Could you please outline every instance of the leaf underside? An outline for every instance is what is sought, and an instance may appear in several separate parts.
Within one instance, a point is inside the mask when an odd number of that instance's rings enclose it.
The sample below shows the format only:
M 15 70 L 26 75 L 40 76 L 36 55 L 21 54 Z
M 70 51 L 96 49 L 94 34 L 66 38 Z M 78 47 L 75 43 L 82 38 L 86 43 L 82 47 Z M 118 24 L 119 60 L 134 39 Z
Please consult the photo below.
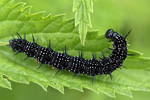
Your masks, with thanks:
M 47 46 L 49 39 L 53 42 L 53 48 L 55 51 L 62 52 L 62 48 L 63 50 L 66 44 L 69 50 L 69 54 L 73 56 L 78 56 L 78 51 L 84 51 L 84 57 L 88 59 L 92 59 L 92 53 L 96 53 L 98 57 L 101 56 L 103 51 L 107 57 L 108 55 L 107 51 L 108 47 L 112 47 L 112 43 L 108 42 L 103 35 L 99 36 L 97 31 L 92 31 L 88 33 L 86 37 L 85 46 L 82 46 L 78 37 L 78 28 L 75 28 L 74 23 L 74 19 L 65 21 L 63 19 L 65 15 L 58 15 L 53 17 L 50 15 L 43 17 L 43 12 L 36 13 L 30 15 L 31 7 L 25 6 L 25 3 L 13 4 L 13 0 L 0 0 L 0 59 L 0 86 L 6 88 L 11 89 L 11 85 L 10 80 L 15 82 L 29 84 L 31 81 L 40 85 L 46 92 L 48 85 L 58 90 L 62 93 L 64 93 L 64 86 L 69 88 L 78 90 L 83 92 L 83 88 L 89 89 L 97 93 L 104 93 L 111 97 L 115 97 L 115 93 L 117 93 L 132 97 L 131 90 L 146 91 L 150 91 L 150 67 L 149 69 L 150 63 L 150 59 L 146 58 L 141 58 L 140 53 L 130 50 L 128 52 L 134 54 L 134 56 L 130 56 L 125 60 L 124 64 L 128 69 L 121 68 L 123 69 L 118 69 L 112 73 L 113 76 L 112 81 L 109 76 L 103 75 L 99 75 L 92 85 L 92 80 L 91 76 L 84 75 L 80 75 L 80 78 L 76 77 L 73 80 L 72 78 L 74 74 L 67 71 L 63 71 L 62 73 L 54 74 L 58 71 L 54 69 L 51 66 L 47 65 L 43 68 L 42 67 L 38 70 L 36 70 L 39 65 L 39 62 L 36 62 L 34 58 L 30 58 L 25 61 L 22 60 L 26 57 L 24 53 L 14 56 L 14 52 L 12 50 L 9 46 L 5 46 L 8 42 L 12 38 L 11 33 L 16 37 L 16 31 L 22 36 L 26 35 L 28 41 L 32 42 L 32 33 L 36 39 L 38 37 L 38 43 L 42 46 Z

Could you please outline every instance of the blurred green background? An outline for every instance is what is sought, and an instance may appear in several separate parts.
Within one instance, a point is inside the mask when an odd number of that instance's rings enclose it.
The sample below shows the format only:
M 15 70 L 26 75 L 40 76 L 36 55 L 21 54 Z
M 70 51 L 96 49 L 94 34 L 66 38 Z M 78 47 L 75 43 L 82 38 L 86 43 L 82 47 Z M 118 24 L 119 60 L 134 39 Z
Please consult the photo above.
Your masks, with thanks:
M 150 46 L 150 38 L 149 40 L 150 34 L 150 0 L 96 0 L 98 1 L 94 1 L 94 13 L 91 14 L 93 28 L 88 30 L 99 30 L 99 34 L 101 35 L 105 33 L 105 32 L 108 28 L 112 28 L 116 30 L 118 32 L 124 35 L 132 28 L 132 32 L 128 38 L 128 43 L 130 44 L 129 49 L 132 49 L 143 53 L 142 57 L 150 57 L 150 52 L 149 54 Z M 32 83 L 29 85 L 24 84 L 20 84 L 12 82 L 12 86 L 13 90 L 9 90 L 2 88 L 0 88 L 0 99 L 3 100 L 51 100 L 56 99 L 67 100 L 69 99 L 74 100 L 78 100 L 76 99 L 83 100 L 115 100 L 113 99 L 120 100 L 149 100 L 150 96 L 150 92 L 146 92 L 132 91 L 133 95 L 134 98 L 130 98 L 122 95 L 116 94 L 116 98 L 111 98 L 104 94 L 97 94 L 89 90 L 85 89 L 84 88 L 85 93 L 82 93 L 78 91 L 65 88 L 65 94 L 62 94 L 56 90 L 50 87 L 48 87 L 48 92 L 45 92 L 41 87 L 36 84 Z M 14 3 L 22 2 L 26 2 L 28 6 L 32 6 L 32 10 L 31 12 L 33 13 L 41 11 L 46 11 L 45 16 L 49 14 L 55 15 L 64 13 L 66 14 L 65 19 L 65 20 L 69 19 L 74 18 L 74 13 L 72 12 L 72 8 L 73 0 L 15 0 Z

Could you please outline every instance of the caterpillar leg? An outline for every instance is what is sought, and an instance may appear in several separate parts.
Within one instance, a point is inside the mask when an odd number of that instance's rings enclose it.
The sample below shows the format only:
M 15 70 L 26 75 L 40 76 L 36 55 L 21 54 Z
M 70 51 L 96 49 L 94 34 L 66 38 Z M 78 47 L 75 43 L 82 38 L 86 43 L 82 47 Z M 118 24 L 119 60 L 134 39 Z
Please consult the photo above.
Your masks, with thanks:
M 65 69 L 62 67 L 61 70 L 61 72 Z
M 127 69 L 123 64 L 122 66 L 126 69 Z
M 55 74 L 56 75 L 59 73 L 60 69 L 59 68 Z
M 38 66 L 37 70 L 42 66 L 42 62 L 39 67 Z
M 93 76 L 92 77 L 92 85 L 94 81 L 94 77 L 96 82 L 96 75 L 95 75 Z
M 45 68 L 45 66 L 47 62 L 45 61 L 43 68 L 44 66 Z
M 28 56 L 22 61 L 24 61 L 29 58 Z
M 17 51 L 14 55 L 14 56 L 18 54 L 19 53 L 21 52 L 19 51 Z
M 80 76 L 80 72 L 78 72 L 78 79 Z
M 77 73 L 76 72 L 72 78 L 74 78 L 75 77 Z
M 112 75 L 113 74 L 109 73 L 111 79 L 112 81 Z

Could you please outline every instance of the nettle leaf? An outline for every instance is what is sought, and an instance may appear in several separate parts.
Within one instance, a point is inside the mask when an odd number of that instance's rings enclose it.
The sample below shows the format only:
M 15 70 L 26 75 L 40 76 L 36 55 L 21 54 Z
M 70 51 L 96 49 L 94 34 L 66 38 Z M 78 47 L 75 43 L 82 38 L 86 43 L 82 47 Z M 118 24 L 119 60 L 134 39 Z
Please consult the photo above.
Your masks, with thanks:
M 75 12 L 75 26 L 79 26 L 79 35 L 81 42 L 81 43 L 83 46 L 85 41 L 88 28 L 88 27 L 92 27 L 91 20 L 90 12 L 91 14 L 93 11 L 93 0 L 74 0 L 73 5 L 73 12 Z
M 103 51 L 107 57 L 108 55 L 107 51 L 108 47 L 112 47 L 112 43 L 108 42 L 104 35 L 99 36 L 97 31 L 88 32 L 87 37 L 85 42 L 85 46 L 82 46 L 78 37 L 78 28 L 74 28 L 74 20 L 63 21 L 64 15 L 58 15 L 53 17 L 50 15 L 43 17 L 43 12 L 36 13 L 34 14 L 30 14 L 31 7 L 25 7 L 25 3 L 20 3 L 13 5 L 13 2 L 10 0 L 1 0 L 0 5 L 0 77 L 0 86 L 6 88 L 11 89 L 10 81 L 21 83 L 30 84 L 28 83 L 33 82 L 39 85 L 46 91 L 48 86 L 50 86 L 56 89 L 62 93 L 64 93 L 64 87 L 67 87 L 71 89 L 75 89 L 83 92 L 83 88 L 89 89 L 97 93 L 104 93 L 111 97 L 115 97 L 115 93 L 117 93 L 132 97 L 131 90 L 146 91 L 150 91 L 150 59 L 146 58 L 141 58 L 140 56 L 141 54 L 132 50 L 128 51 L 136 56 L 130 56 L 125 60 L 124 64 L 128 69 L 121 68 L 123 69 L 118 69 L 112 73 L 113 79 L 111 80 L 109 76 L 103 75 L 99 75 L 92 85 L 92 76 L 82 75 L 81 74 L 80 78 L 76 77 L 73 80 L 72 78 L 74 74 L 67 71 L 63 71 L 62 73 L 54 74 L 58 71 L 51 66 L 47 65 L 43 68 L 41 67 L 38 71 L 37 68 L 40 63 L 35 61 L 32 57 L 25 61 L 22 60 L 27 56 L 25 54 L 21 53 L 16 56 L 13 55 L 15 54 L 9 46 L 5 46 L 8 42 L 12 38 L 11 33 L 16 37 L 16 31 L 22 36 L 27 35 L 27 40 L 32 42 L 32 34 L 39 40 L 38 43 L 42 46 L 47 46 L 49 39 L 53 42 L 53 49 L 61 53 L 64 48 L 66 44 L 69 49 L 69 54 L 73 56 L 78 56 L 78 51 L 84 51 L 85 58 L 89 59 L 92 58 L 92 53 L 96 53 L 100 57 Z

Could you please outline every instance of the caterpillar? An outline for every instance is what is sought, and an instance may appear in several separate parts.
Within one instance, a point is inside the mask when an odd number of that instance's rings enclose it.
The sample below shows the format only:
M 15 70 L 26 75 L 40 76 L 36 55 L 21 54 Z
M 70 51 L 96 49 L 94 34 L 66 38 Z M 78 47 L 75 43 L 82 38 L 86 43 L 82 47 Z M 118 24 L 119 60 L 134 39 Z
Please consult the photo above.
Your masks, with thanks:
M 16 56 L 18 53 L 24 53 L 28 56 L 23 60 L 25 60 L 30 57 L 32 57 L 34 58 L 41 63 L 39 67 L 37 68 L 40 68 L 44 63 L 44 67 L 46 63 L 47 64 L 52 66 L 58 69 L 59 70 L 55 73 L 57 74 L 60 70 L 67 70 L 74 73 L 74 77 L 75 77 L 77 73 L 79 77 L 81 73 L 82 74 L 85 74 L 91 76 L 92 76 L 92 83 L 94 79 L 94 76 L 96 80 L 96 75 L 109 74 L 112 80 L 112 75 L 110 74 L 118 68 L 122 66 L 126 68 L 126 67 L 122 65 L 128 54 L 127 51 L 127 43 L 126 38 L 129 34 L 132 31 L 129 31 L 127 35 L 124 37 L 119 34 L 112 29 L 108 29 L 105 34 L 105 36 L 108 40 L 109 38 L 112 43 L 113 41 L 113 48 L 115 49 L 108 48 L 112 50 L 112 53 L 107 58 L 103 53 L 103 57 L 98 60 L 97 58 L 96 60 L 96 56 L 94 53 L 92 59 L 85 59 L 83 56 L 83 52 L 79 53 L 79 56 L 77 57 L 73 57 L 75 56 L 68 55 L 68 51 L 65 45 L 65 51 L 62 53 L 57 52 L 52 49 L 50 41 L 49 40 L 49 45 L 47 48 L 45 47 L 40 46 L 35 40 L 33 35 L 32 34 L 33 42 L 34 43 L 26 41 L 26 36 L 25 34 L 23 39 L 17 32 L 17 34 L 18 38 L 16 39 L 12 34 L 13 39 L 9 40 L 9 45 L 15 53 Z

